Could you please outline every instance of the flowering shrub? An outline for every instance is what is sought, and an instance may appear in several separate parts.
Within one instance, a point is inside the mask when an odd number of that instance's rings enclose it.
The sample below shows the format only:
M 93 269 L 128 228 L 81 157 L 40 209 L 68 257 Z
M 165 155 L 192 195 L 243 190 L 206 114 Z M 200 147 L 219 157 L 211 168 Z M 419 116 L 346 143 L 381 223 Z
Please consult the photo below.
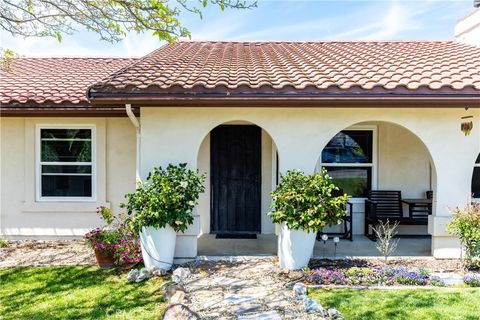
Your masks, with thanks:
M 204 188 L 203 183 L 207 175 L 188 169 L 186 162 L 178 165 L 169 165 L 164 169 L 161 167 L 155 167 L 149 174 L 145 182 L 138 186 L 135 192 L 126 194 L 127 203 L 121 205 L 121 207 L 126 209 L 129 213 L 135 213 L 135 216 L 130 220 L 130 225 L 135 232 L 139 232 L 143 227 L 163 228 L 167 225 L 171 226 L 176 232 L 184 232 L 193 221 L 193 210 L 197 203 L 200 193 L 204 192 Z
M 135 239 L 133 239 L 133 233 L 132 235 L 132 239 L 121 239 L 120 243 L 114 244 L 114 257 L 117 262 L 117 264 L 124 265 L 136 264 L 142 261 L 142 256 L 140 247 L 139 242 Z
M 87 233 L 84 237 L 88 245 L 93 249 L 105 255 L 113 257 L 117 265 L 121 266 L 135 264 L 141 261 L 141 251 L 139 243 L 135 236 L 128 227 L 128 223 L 129 219 L 124 215 L 115 216 L 110 209 L 103 207 L 98 207 L 97 211 L 106 223 L 106 226 L 100 228 L 96 228 Z
M 280 224 L 285 223 L 289 229 L 297 230 L 300 229 L 307 231 L 320 231 L 326 226 L 336 225 L 342 222 L 342 218 L 345 214 L 345 206 L 348 198 L 346 194 L 339 196 L 333 196 L 332 193 L 339 189 L 333 184 L 333 180 L 328 174 L 326 170 L 322 168 L 322 171 L 309 175 L 305 174 L 300 170 L 290 170 L 285 174 L 281 176 L 281 181 L 272 194 L 272 201 L 271 210 L 268 214 L 272 219 L 274 223 Z
M 408 285 L 423 286 L 427 285 L 444 286 L 443 282 L 437 277 L 431 277 L 430 273 L 424 269 L 410 270 L 404 267 L 361 268 L 355 267 L 347 269 L 336 269 L 320 268 L 313 270 L 307 278 L 307 281 L 313 284 L 318 284 L 327 285 L 331 284 L 338 285 L 362 285 L 366 286 L 377 285 L 382 285 L 386 286 L 395 285 Z
M 464 283 L 470 286 L 471 287 L 480 287 L 480 274 L 468 274 L 464 276 Z
M 465 248 L 466 256 L 466 265 L 470 268 L 480 268 L 480 203 L 474 201 L 469 203 L 465 208 L 457 208 L 451 211 L 454 217 L 447 228 L 448 232 L 459 237 L 462 244 Z

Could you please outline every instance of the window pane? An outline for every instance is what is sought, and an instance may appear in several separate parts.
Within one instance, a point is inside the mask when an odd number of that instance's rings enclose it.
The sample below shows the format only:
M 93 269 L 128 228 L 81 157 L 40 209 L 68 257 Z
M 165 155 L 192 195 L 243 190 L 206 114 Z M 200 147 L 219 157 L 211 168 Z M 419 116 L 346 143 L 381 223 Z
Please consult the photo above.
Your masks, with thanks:
M 41 129 L 41 138 L 44 139 L 91 139 L 91 129 Z
M 42 175 L 42 197 L 92 197 L 92 176 L 62 176 L 46 175 Z
M 325 167 L 329 174 L 333 179 L 336 186 L 343 190 L 343 192 L 347 194 L 352 197 L 367 197 L 369 189 L 371 191 L 371 167 Z
M 471 187 L 472 196 L 475 198 L 480 198 L 480 167 L 475 167 L 473 173 L 473 175 Z
M 41 132 L 42 139 L 41 140 L 41 161 L 48 162 L 91 162 L 91 129 L 78 129 L 74 130 L 66 129 L 42 129 Z
M 322 152 L 322 163 L 372 163 L 372 149 L 373 133 L 372 131 L 358 130 L 345 130 L 337 134 L 327 145 Z
M 90 165 L 80 165 L 82 166 L 76 165 L 42 165 L 42 173 L 70 173 L 87 174 L 91 174 L 92 170 L 90 169 L 92 169 Z

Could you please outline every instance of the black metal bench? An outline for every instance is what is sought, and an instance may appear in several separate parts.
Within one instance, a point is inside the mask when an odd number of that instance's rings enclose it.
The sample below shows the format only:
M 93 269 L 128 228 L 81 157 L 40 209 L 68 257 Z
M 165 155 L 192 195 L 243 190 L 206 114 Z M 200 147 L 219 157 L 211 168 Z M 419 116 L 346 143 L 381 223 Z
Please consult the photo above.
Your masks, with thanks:
M 411 225 L 428 225 L 428 214 L 415 215 L 411 216 L 404 216 L 403 211 L 403 207 L 401 191 L 391 190 L 373 190 L 368 192 L 368 199 L 365 200 L 365 235 L 371 239 L 375 239 L 375 234 L 372 229 L 376 227 L 379 223 L 381 221 L 399 222 L 400 224 Z
M 323 234 L 334 236 L 341 236 L 341 238 L 353 241 L 353 205 L 351 202 L 347 202 L 345 208 L 345 214 L 342 218 L 343 222 L 343 232 L 327 232 L 329 233 L 323 232 L 317 232 L 317 240 L 320 241 Z M 332 196 L 336 197 L 345 195 L 344 194 L 343 190 L 335 190 L 332 192 Z

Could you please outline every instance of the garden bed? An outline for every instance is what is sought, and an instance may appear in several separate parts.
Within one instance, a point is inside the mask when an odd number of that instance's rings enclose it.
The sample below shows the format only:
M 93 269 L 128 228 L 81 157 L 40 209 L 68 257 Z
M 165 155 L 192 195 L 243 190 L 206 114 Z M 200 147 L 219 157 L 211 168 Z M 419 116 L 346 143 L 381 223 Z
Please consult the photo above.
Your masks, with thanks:
M 378 259 L 373 260 L 315 260 L 310 263 L 310 268 L 304 272 L 302 280 L 308 285 L 312 287 L 330 288 L 347 288 L 358 289 L 370 287 L 401 287 L 405 286 L 424 287 L 442 287 L 452 285 L 466 285 L 474 287 L 480 286 L 480 274 L 469 272 L 461 267 L 460 262 L 455 261 L 442 262 L 438 265 L 425 263 L 426 260 L 419 259 L 411 260 L 401 259 L 392 261 L 387 264 L 383 261 Z

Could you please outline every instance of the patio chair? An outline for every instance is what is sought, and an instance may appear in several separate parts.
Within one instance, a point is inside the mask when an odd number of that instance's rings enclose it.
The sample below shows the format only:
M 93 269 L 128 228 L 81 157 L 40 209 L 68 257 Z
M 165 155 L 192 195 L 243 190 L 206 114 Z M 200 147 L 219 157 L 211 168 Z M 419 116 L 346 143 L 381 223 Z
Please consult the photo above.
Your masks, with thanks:
M 365 200 L 365 236 L 375 241 L 375 234 L 372 229 L 376 227 L 380 221 L 384 221 L 388 220 L 392 222 L 398 221 L 401 222 L 405 220 L 403 216 L 403 209 L 401 199 L 401 191 L 375 190 L 368 191 L 368 199 Z
M 345 209 L 345 215 L 342 217 L 343 221 L 343 232 L 338 233 L 332 232 L 327 233 L 325 232 L 317 232 L 317 240 L 321 240 L 321 235 L 325 234 L 333 236 L 341 236 L 341 238 L 353 241 L 353 205 L 351 202 L 347 202 Z M 342 189 L 332 191 L 332 196 L 337 197 L 345 195 Z

